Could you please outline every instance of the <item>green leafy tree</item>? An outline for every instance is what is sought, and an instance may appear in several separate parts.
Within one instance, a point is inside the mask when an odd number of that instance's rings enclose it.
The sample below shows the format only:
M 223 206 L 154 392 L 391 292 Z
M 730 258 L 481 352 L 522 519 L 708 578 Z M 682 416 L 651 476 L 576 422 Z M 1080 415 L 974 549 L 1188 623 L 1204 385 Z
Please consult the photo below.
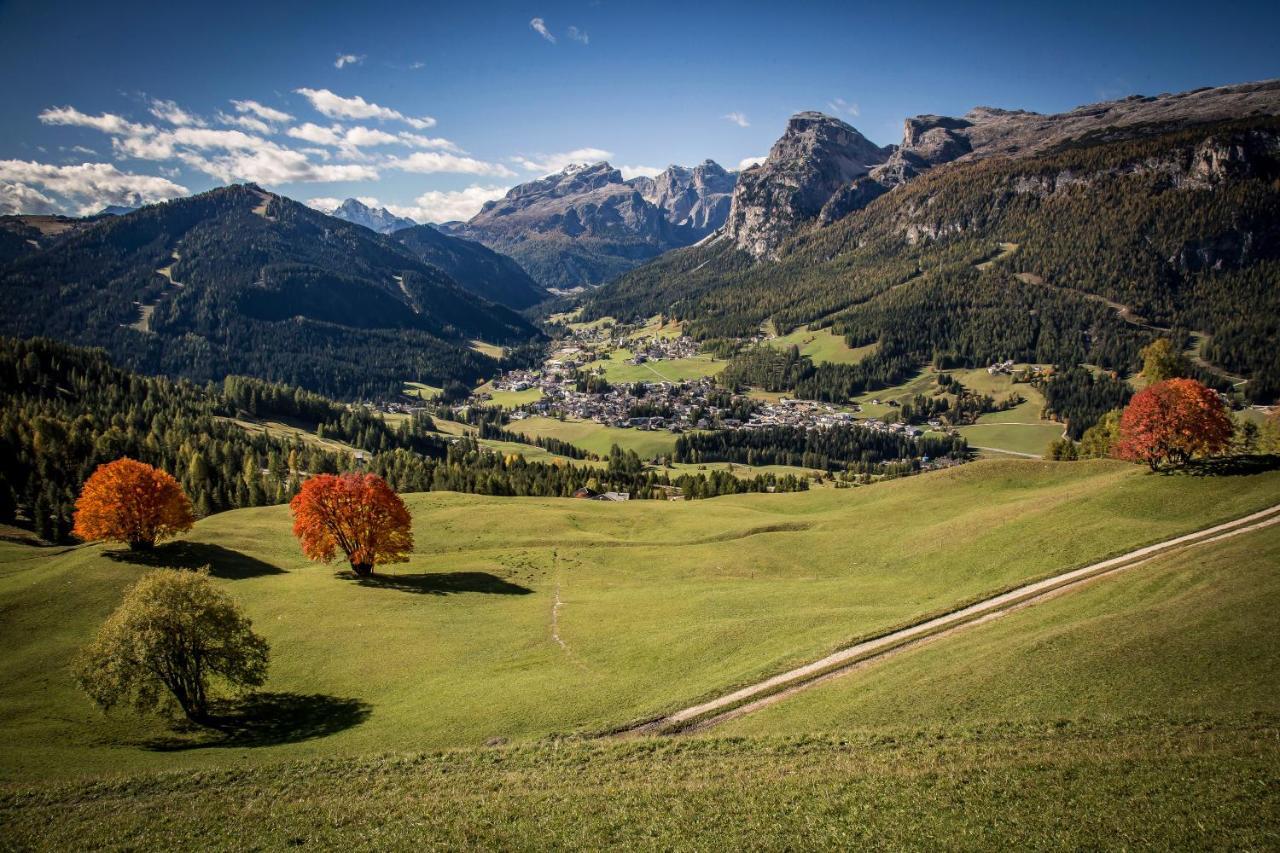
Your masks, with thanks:
M 1143 363 L 1142 375 L 1151 383 L 1161 382 L 1169 379 L 1187 376 L 1190 366 L 1183 354 L 1177 350 L 1169 339 L 1158 338 L 1143 348 L 1140 352 Z
M 268 643 L 252 631 L 251 623 L 231 598 L 211 582 L 207 569 L 196 572 L 179 572 L 160 568 L 145 575 L 125 593 L 124 599 L 75 662 L 74 669 L 78 684 L 104 711 L 125 703 L 140 713 L 163 709 L 174 701 L 188 719 L 197 722 L 209 721 L 211 681 L 216 680 L 235 690 L 264 684 L 268 665 Z
M 1095 425 L 1086 430 L 1081 438 L 1078 450 L 1080 458 L 1105 458 L 1110 456 L 1112 448 L 1118 438 L 1120 421 L 1122 410 L 1116 409 L 1104 414 Z

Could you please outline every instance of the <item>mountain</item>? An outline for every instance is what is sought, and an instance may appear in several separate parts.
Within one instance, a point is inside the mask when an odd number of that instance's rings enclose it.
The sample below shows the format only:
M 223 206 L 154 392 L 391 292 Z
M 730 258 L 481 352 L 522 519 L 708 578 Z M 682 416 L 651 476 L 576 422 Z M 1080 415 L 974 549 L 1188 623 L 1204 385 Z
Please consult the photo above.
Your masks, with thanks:
M 329 215 L 355 224 L 363 226 L 381 234 L 387 235 L 402 229 L 414 227 L 417 223 L 410 219 L 396 216 L 384 207 L 375 209 L 353 198 L 348 198 Z
M 502 199 L 486 203 L 480 212 L 466 223 L 440 226 L 446 233 L 477 241 L 516 260 L 538 283 L 547 288 L 565 289 L 602 283 L 670 249 L 690 245 L 710 231 L 730 176 L 712 162 L 687 170 L 669 169 L 663 176 L 625 181 L 619 171 L 603 161 L 592 165 L 572 165 L 559 173 L 514 187 Z
M 466 290 L 492 302 L 516 309 L 524 309 L 545 300 L 550 294 L 536 282 L 511 258 L 493 251 L 478 242 L 448 235 L 429 225 L 417 225 L 394 232 L 390 237 L 403 245 L 420 260 L 442 270 Z
M 139 208 L 120 205 L 109 205 L 98 212 L 97 216 L 118 216 L 127 214 L 135 211 Z
M 124 368 L 207 381 L 238 373 L 288 383 L 346 398 L 392 396 L 407 379 L 438 385 L 453 380 L 469 383 L 493 372 L 496 363 L 468 346 L 470 338 L 516 345 L 539 334 L 515 312 L 467 292 L 440 269 L 421 260 L 400 243 L 250 185 L 236 185 L 84 224 L 45 248 L 0 266 L 0 333 L 22 336 L 39 335 L 106 348 Z
M 769 320 L 782 334 L 802 324 L 829 328 L 853 345 L 879 344 L 874 354 L 857 365 L 817 365 L 824 393 L 834 397 L 903 380 L 927 362 L 980 365 L 1007 358 L 1064 365 L 1087 363 L 1128 375 L 1139 367 L 1138 349 L 1159 334 L 1185 346 L 1202 380 L 1264 402 L 1280 396 L 1280 325 L 1280 139 L 1280 80 L 1095 104 L 1053 116 L 981 107 L 960 118 L 920 116 L 907 121 L 903 142 L 882 159 L 830 156 L 843 145 L 796 145 L 796 125 L 821 128 L 814 136 L 853 140 L 835 121 L 797 115 L 767 163 L 742 174 L 728 222 L 717 236 L 631 271 L 583 300 L 584 317 L 640 318 L 660 312 L 684 320 L 690 333 L 703 338 L 750 338 Z M 836 188 L 838 180 L 869 164 L 865 173 Z
M 815 112 L 802 112 L 792 117 L 783 135 L 773 146 L 765 161 L 741 174 L 735 187 L 724 233 L 738 247 L 758 258 L 773 256 L 779 246 L 800 224 L 817 216 L 826 202 L 840 189 L 887 159 L 893 149 L 877 146 L 843 121 Z
M 709 159 L 694 167 L 685 167 L 673 165 L 655 177 L 636 177 L 629 182 L 645 200 L 663 210 L 668 220 L 677 226 L 691 229 L 696 239 L 700 239 L 722 226 L 727 218 L 738 173 L 730 172 Z

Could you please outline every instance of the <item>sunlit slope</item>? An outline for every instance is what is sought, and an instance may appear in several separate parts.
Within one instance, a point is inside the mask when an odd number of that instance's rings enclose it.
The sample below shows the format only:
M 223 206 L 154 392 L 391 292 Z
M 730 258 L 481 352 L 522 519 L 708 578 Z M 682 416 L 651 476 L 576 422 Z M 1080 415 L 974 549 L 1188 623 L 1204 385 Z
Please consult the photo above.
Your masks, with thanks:
M 414 516 L 417 549 L 410 563 L 388 567 L 386 578 L 367 587 L 302 559 L 292 538 L 285 506 L 230 512 L 199 522 L 185 545 L 160 551 L 168 563 L 209 563 L 273 647 L 272 675 L 267 686 L 311 722 L 300 732 L 283 724 L 252 741 L 233 740 L 216 748 L 174 750 L 191 739 L 119 712 L 105 720 L 72 685 L 67 666 L 144 567 L 121 561 L 115 547 L 35 549 L 13 544 L 0 545 L 0 643 L 0 771 L 6 777 L 57 776 L 484 743 L 491 738 L 533 739 L 557 732 L 594 732 L 653 715 L 810 659 L 843 644 L 1015 584 L 1280 502 L 1280 472 L 1230 477 L 1152 476 L 1137 467 L 1108 462 L 1064 464 L 993 461 L 862 488 L 779 495 L 744 495 L 707 501 L 612 504 L 557 499 L 513 499 L 439 493 L 406 496 Z
M 904 652 L 726 724 L 719 734 L 767 734 L 911 727 L 970 728 L 1004 724 L 1053 723 L 1144 718 L 1183 720 L 1280 715 L 1280 525 L 1155 559 L 1062 596 Z

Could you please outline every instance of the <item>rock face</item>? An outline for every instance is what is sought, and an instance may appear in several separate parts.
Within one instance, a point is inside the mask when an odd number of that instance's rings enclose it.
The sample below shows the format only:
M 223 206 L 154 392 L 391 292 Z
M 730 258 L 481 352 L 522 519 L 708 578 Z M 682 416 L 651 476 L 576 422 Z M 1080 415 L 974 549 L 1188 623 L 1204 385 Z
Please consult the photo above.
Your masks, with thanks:
M 1154 96 L 1131 96 L 1121 100 L 1085 105 L 1065 113 L 1046 115 L 1020 110 L 977 107 L 961 118 L 923 115 L 905 120 L 903 139 L 886 161 L 835 194 L 821 213 L 822 222 L 835 221 L 927 170 L 946 163 L 970 161 L 995 156 L 1017 159 L 1043 155 L 1059 148 L 1158 133 L 1195 124 L 1280 111 L 1280 81 L 1259 82 Z M 1242 152 L 1227 152 L 1221 162 L 1208 153 L 1199 167 L 1206 174 L 1233 167 L 1243 156 Z
M 353 198 L 349 198 L 330 214 L 335 217 L 354 224 L 361 225 L 381 234 L 391 234 L 401 229 L 414 227 L 417 223 L 410 219 L 396 216 L 385 208 L 374 209 Z
M 774 145 L 764 163 L 743 172 L 738 178 L 724 232 L 740 248 L 758 258 L 774 256 L 779 245 L 803 223 L 817 217 L 834 194 L 887 159 L 893 149 L 877 146 L 848 124 L 818 112 L 803 112 L 792 117 L 783 135 Z
M 633 178 L 629 183 L 639 191 L 645 200 L 663 210 L 669 222 L 680 228 L 690 229 L 696 239 L 700 239 L 723 225 L 727 218 L 738 176 L 709 159 L 692 168 L 673 165 L 657 176 Z
M 599 284 L 668 250 L 691 244 L 709 232 L 730 174 L 711 162 L 689 170 L 674 166 L 657 178 L 625 181 L 620 172 L 605 161 L 590 165 L 575 165 L 553 175 L 514 187 L 502 199 L 486 203 L 480 212 L 466 223 L 440 226 L 445 233 L 474 240 L 513 258 L 543 287 L 562 289 Z

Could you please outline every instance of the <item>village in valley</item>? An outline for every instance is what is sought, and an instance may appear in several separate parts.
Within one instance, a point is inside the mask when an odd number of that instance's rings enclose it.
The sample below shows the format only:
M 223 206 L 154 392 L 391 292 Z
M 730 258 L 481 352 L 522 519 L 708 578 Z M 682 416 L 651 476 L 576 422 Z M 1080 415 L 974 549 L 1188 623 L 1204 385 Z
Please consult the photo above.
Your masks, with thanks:
M 660 334 L 651 334 L 654 322 L 638 329 L 609 322 L 566 326 L 567 334 L 550 347 L 549 355 L 540 367 L 506 372 L 489 384 L 495 392 L 538 392 L 537 399 L 514 406 L 509 416 L 513 422 L 536 416 L 596 422 L 605 426 L 679 433 L 689 430 L 724 429 L 728 430 L 786 426 L 810 429 L 855 424 L 873 430 L 920 436 L 924 432 L 915 426 L 876 418 L 858 419 L 863 407 L 856 404 L 845 406 L 773 395 L 766 399 L 731 391 L 718 383 L 713 372 L 690 378 L 677 378 L 661 371 L 664 363 L 686 361 L 700 356 L 700 343 L 658 322 Z M 653 379 L 638 378 L 634 381 L 609 381 L 609 364 L 620 362 L 629 366 L 648 367 Z M 479 392 L 471 402 L 490 404 L 492 395 Z M 944 430 L 943 424 L 936 422 L 929 427 Z M 708 361 L 706 366 L 713 369 L 720 363 Z

